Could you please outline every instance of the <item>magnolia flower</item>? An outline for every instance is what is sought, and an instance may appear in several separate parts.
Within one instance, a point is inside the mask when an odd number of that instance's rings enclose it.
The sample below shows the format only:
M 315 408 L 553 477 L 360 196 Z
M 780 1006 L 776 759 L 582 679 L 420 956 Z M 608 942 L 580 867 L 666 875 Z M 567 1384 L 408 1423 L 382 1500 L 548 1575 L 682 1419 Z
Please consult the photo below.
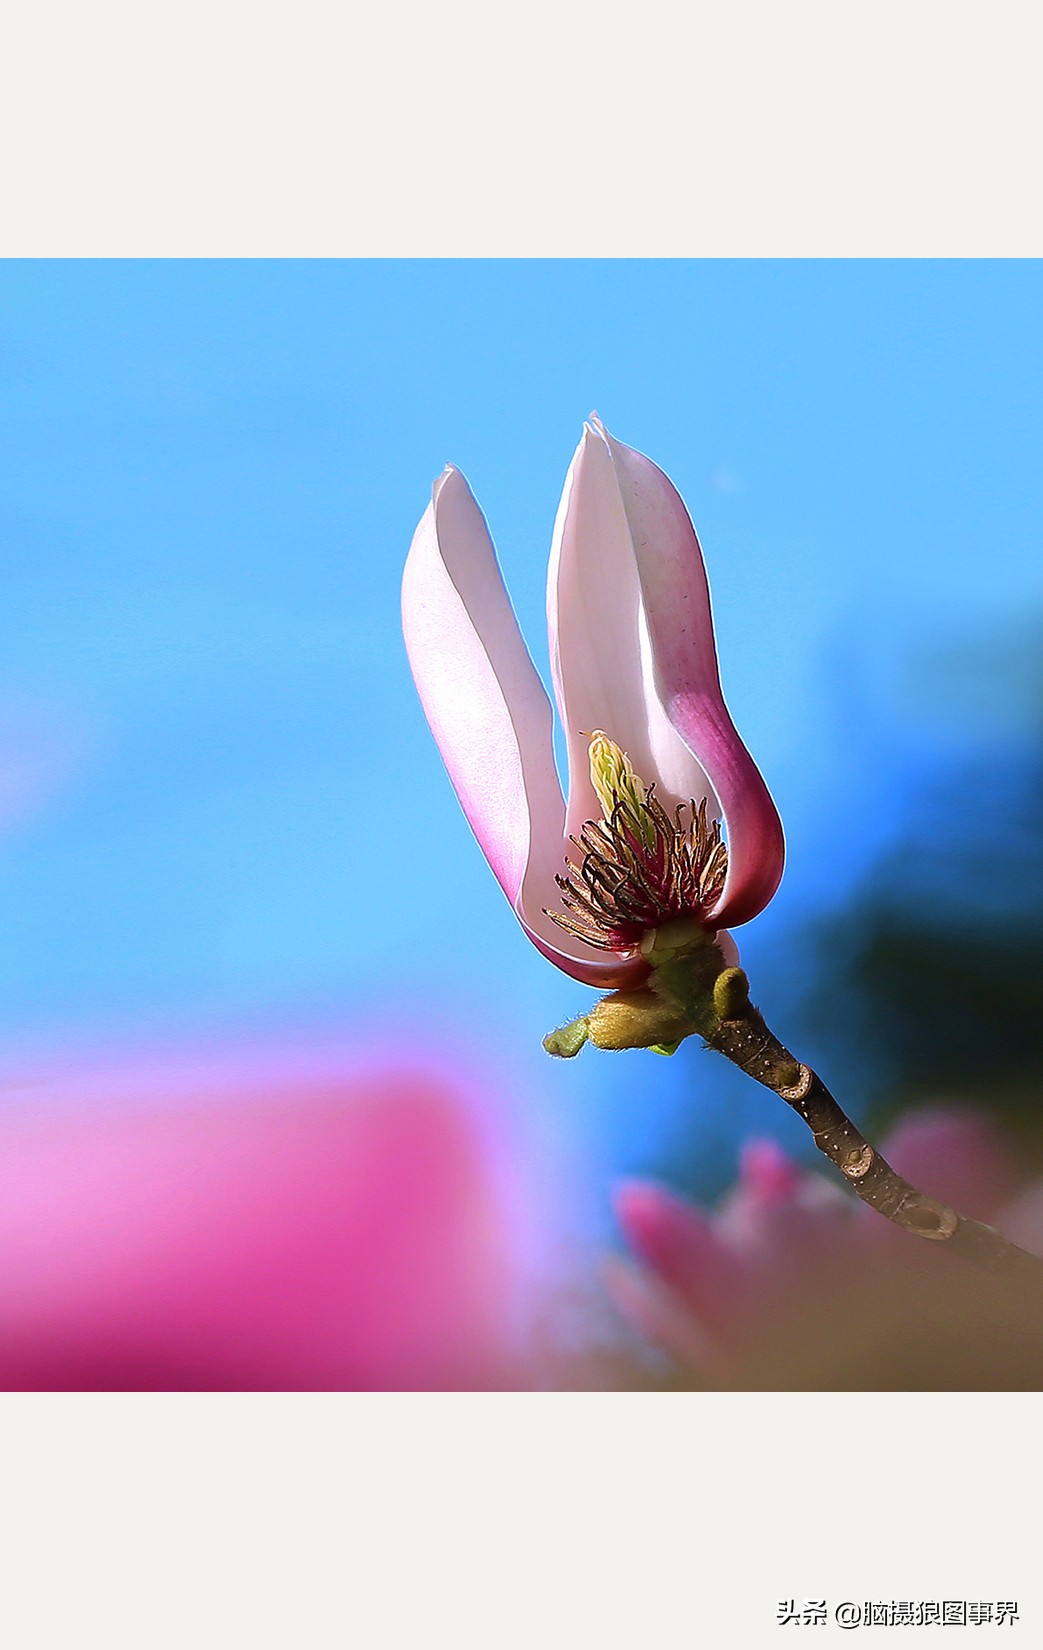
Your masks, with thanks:
M 720 686 L 707 582 L 698 541 L 683 502 L 666 476 L 645 456 L 613 439 L 593 416 L 575 453 L 557 516 L 549 569 L 548 608 L 553 683 L 568 751 L 568 801 L 562 795 L 554 763 L 551 706 L 516 624 L 483 516 L 461 472 L 449 466 L 438 480 L 409 552 L 403 583 L 404 632 L 413 673 L 426 714 L 470 826 L 526 932 L 543 954 L 575 979 L 603 989 L 637 986 L 648 974 L 647 941 L 666 922 L 691 918 L 710 934 L 750 920 L 769 902 L 781 878 L 784 839 L 775 806 L 727 711 Z

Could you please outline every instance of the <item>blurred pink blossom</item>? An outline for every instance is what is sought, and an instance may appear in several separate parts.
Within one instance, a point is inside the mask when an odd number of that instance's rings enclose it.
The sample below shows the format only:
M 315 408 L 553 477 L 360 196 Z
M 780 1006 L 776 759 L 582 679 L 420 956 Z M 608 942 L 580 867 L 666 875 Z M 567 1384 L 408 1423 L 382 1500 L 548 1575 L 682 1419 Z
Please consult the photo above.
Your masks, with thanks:
M 516 1344 L 524 1291 L 522 1230 L 502 1155 L 480 1110 L 456 1080 L 428 1072 L 312 1068 L 257 1053 L 199 1064 L 189 1078 L 164 1065 L 54 1080 L 0 1111 L 0 1387 L 7 1389 L 449 1389 L 509 1386 L 518 1382 Z
M 924 1242 L 918 1242 L 817 1173 L 796 1165 L 773 1142 L 753 1141 L 742 1154 L 739 1179 L 715 1210 L 701 1208 L 648 1181 L 627 1182 L 618 1189 L 617 1212 L 624 1237 L 641 1264 L 614 1257 L 605 1267 L 609 1291 L 624 1317 L 701 1383 L 712 1385 L 875 1385 L 879 1370 L 913 1369 L 894 1384 L 919 1384 L 918 1369 L 938 1385 L 939 1326 L 960 1369 L 969 1367 L 961 1341 L 979 1333 L 983 1308 L 1003 1307 L 1002 1288 L 991 1278 Z M 992 1220 L 1011 1238 L 1043 1256 L 1043 1183 L 1027 1182 L 1011 1149 L 988 1119 L 958 1108 L 934 1107 L 910 1114 L 882 1145 L 889 1162 L 915 1184 L 975 1217 Z M 1008 1318 L 994 1325 L 1000 1337 L 1018 1327 Z

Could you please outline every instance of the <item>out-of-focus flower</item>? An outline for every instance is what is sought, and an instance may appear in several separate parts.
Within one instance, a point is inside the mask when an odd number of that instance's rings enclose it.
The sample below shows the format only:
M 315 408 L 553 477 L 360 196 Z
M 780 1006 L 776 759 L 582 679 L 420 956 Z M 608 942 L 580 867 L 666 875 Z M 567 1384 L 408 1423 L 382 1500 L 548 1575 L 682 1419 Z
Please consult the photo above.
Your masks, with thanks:
M 553 681 L 568 750 L 569 794 L 564 802 L 553 761 L 551 707 L 516 624 L 483 517 L 461 473 L 450 466 L 440 477 L 411 546 L 403 583 L 403 631 L 421 700 L 468 821 L 523 926 L 543 954 L 576 979 L 600 988 L 637 986 L 649 973 L 642 938 L 676 918 L 691 918 L 711 933 L 750 920 L 767 904 L 779 883 L 783 861 L 782 829 L 772 800 L 726 709 L 720 686 L 707 582 L 699 545 L 684 504 L 667 477 L 646 457 L 612 438 L 595 416 L 586 427 L 568 474 L 557 518 L 549 571 L 548 606 Z
M 517 1385 L 523 1261 L 519 1212 L 488 1122 L 454 1082 L 432 1074 L 310 1069 L 257 1052 L 222 1062 L 212 1057 L 185 1078 L 169 1062 L 158 1070 L 116 1071 L 90 1081 L 83 1074 L 30 1089 L 28 1104 L 8 1098 L 0 1117 L 0 1387 L 7 1389 L 464 1389 Z
M 619 1189 L 617 1211 L 626 1240 L 643 1265 L 614 1257 L 605 1268 L 610 1294 L 626 1318 L 703 1385 L 807 1387 L 1013 1385 L 1043 1373 L 1043 1324 L 1024 1324 L 1024 1302 L 994 1279 L 907 1235 L 819 1175 L 793 1164 L 773 1143 L 757 1141 L 743 1153 L 739 1180 L 714 1211 L 706 1211 L 649 1182 L 628 1182 Z M 939 1107 L 908 1115 L 883 1147 L 897 1171 L 977 1218 L 991 1219 L 1023 1245 L 1043 1255 L 1043 1184 L 1026 1182 L 1009 1147 L 987 1120 L 967 1110 Z

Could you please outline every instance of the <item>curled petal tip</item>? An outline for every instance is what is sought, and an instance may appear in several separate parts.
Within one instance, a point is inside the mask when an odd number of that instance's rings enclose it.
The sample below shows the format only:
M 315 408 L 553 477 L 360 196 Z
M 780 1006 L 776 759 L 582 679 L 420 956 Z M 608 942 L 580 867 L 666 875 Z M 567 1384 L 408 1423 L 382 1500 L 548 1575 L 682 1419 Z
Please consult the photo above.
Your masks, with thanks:
M 446 487 L 458 487 L 465 492 L 473 499 L 469 485 L 462 471 L 451 462 L 447 462 L 432 484 L 432 498 L 436 502 Z

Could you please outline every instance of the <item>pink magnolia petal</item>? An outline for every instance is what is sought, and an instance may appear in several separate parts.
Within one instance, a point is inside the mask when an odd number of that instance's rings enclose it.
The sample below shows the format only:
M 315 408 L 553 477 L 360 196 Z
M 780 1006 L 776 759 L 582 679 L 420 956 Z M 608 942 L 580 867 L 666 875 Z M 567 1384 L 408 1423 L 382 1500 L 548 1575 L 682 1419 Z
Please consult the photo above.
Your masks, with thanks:
M 497 878 L 512 904 L 521 890 L 534 830 L 560 842 L 565 809 L 553 761 L 551 707 L 516 623 L 483 516 L 462 474 L 450 466 L 434 484 L 432 500 L 414 535 L 403 578 L 402 609 L 406 646 L 419 696 L 463 810 Z
M 737 967 L 740 962 L 740 954 L 734 938 L 730 932 L 722 929 L 717 931 L 715 938 L 722 955 L 726 967 Z
M 729 870 L 722 897 L 712 916 L 730 927 L 752 919 L 768 903 L 780 882 L 785 854 L 782 826 L 766 785 L 731 721 L 721 692 L 707 581 L 699 543 L 684 503 L 668 478 L 651 460 L 601 431 L 611 456 L 637 565 L 648 628 L 656 688 L 670 722 L 705 771 L 720 802 L 729 841 Z
M 599 728 L 625 751 L 645 782 L 655 780 L 658 796 L 669 808 L 681 801 L 709 799 L 716 811 L 716 798 L 701 766 L 670 723 L 653 685 L 651 655 L 641 607 L 641 591 L 629 526 L 608 445 L 599 425 L 587 425 L 570 467 L 556 521 L 548 578 L 548 616 L 554 686 L 567 743 L 569 774 L 567 833 L 577 836 L 586 821 L 602 815 L 589 775 L 588 736 Z
M 553 760 L 551 706 L 520 633 L 502 578 L 485 520 L 462 474 L 450 466 L 434 484 L 432 501 L 416 531 L 405 568 L 402 592 L 403 630 L 417 690 L 455 790 L 477 840 L 530 938 L 551 961 L 578 980 L 606 988 L 630 983 L 647 971 L 637 957 L 600 956 L 564 935 L 543 912 L 555 899 L 554 873 L 563 868 L 565 807 Z
M 741 1267 L 717 1234 L 713 1220 L 691 1204 L 650 1182 L 628 1181 L 617 1188 L 614 1201 L 619 1224 L 631 1248 L 661 1280 L 677 1292 L 692 1312 L 716 1335 L 727 1340 L 743 1313 L 745 1281 Z
M 664 1351 L 679 1365 L 711 1379 L 721 1376 L 727 1368 L 727 1356 L 677 1292 L 640 1268 L 616 1256 L 610 1256 L 603 1262 L 602 1275 L 607 1294 L 623 1318 L 650 1342 Z
M 612 952 L 596 953 L 579 941 L 573 941 L 548 920 L 543 909 L 533 910 L 528 916 L 516 907 L 516 914 L 528 937 L 542 955 L 571 977 L 600 991 L 605 991 L 636 987 L 649 975 L 648 966 L 637 952 L 616 953 Z M 566 951 L 553 939 L 549 939 L 536 927 L 539 922 L 561 939 L 562 943 L 576 946 L 574 951 Z

